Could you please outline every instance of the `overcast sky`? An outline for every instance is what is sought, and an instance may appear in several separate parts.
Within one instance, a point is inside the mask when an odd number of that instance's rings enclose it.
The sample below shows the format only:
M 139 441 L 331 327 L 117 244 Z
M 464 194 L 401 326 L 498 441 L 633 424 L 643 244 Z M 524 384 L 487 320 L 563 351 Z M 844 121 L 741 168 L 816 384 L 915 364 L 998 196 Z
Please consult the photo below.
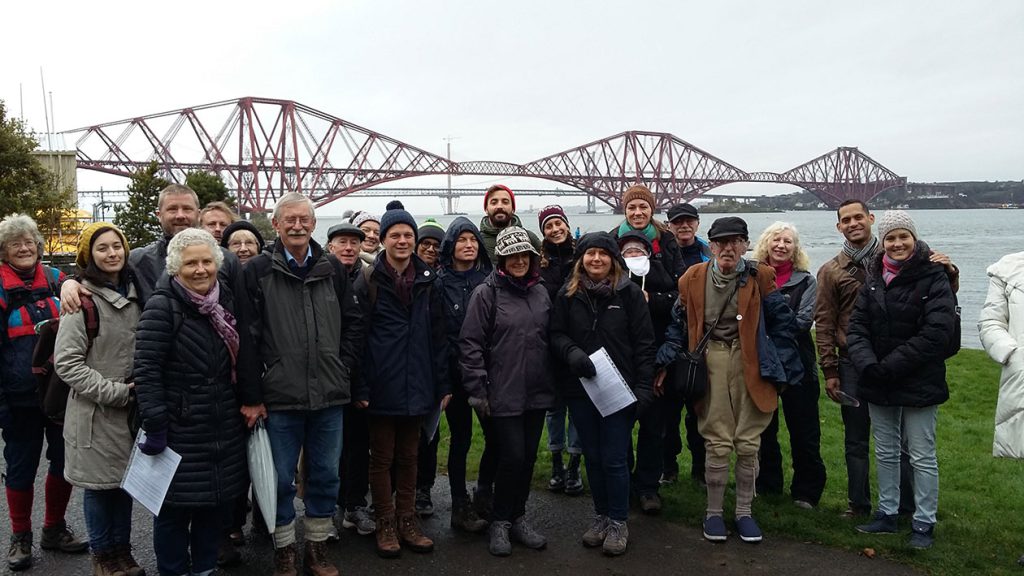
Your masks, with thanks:
M 446 136 L 453 136 L 452 159 L 525 162 L 629 129 L 669 132 L 743 169 L 781 172 L 840 146 L 855 146 L 911 181 L 1014 180 L 1024 179 L 1024 2 L 1019 0 L 822 2 L 818 0 L 610 2 L 519 1 L 291 1 L 57 2 L 7 2 L 0 10 L 5 24 L 0 40 L 0 95 L 13 115 L 20 113 L 19 85 L 23 86 L 25 119 L 35 130 L 45 130 L 39 68 L 54 99 L 56 128 L 61 130 L 249 95 L 294 100 L 442 155 Z M 456 186 L 483 185 L 487 177 L 463 177 Z M 554 184 L 534 179 L 521 186 L 546 189 Z M 400 182 L 400 186 L 437 184 L 423 179 Z

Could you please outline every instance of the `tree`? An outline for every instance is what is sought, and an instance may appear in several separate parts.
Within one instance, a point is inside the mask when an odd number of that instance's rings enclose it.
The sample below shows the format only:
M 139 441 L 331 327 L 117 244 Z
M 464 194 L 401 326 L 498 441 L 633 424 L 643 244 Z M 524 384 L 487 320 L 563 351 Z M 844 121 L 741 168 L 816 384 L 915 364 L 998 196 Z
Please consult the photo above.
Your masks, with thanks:
M 114 222 L 124 233 L 130 246 L 135 247 L 140 247 L 148 244 L 160 237 L 162 232 L 158 219 L 155 214 L 158 204 L 159 192 L 170 183 L 166 180 L 155 175 L 158 169 L 156 162 L 152 162 L 147 168 L 140 170 L 133 174 L 128 188 L 129 194 L 127 203 L 122 206 L 116 206 Z
M 199 208 L 202 208 L 212 201 L 222 201 L 226 203 L 230 206 L 234 206 L 235 200 L 230 194 L 227 187 L 221 178 L 217 174 L 199 171 L 187 173 L 185 183 L 190 188 L 196 192 L 199 200 Z
M 277 235 L 267 214 L 263 212 L 255 212 L 251 214 L 251 222 L 261 234 L 264 240 L 268 245 L 273 243 L 276 239 Z
M 37 148 L 38 144 L 19 119 L 7 117 L 7 112 L 4 102 L 0 99 L 0 217 L 17 212 L 33 215 L 53 200 L 45 192 L 50 182 L 49 172 L 45 168 L 31 153 Z

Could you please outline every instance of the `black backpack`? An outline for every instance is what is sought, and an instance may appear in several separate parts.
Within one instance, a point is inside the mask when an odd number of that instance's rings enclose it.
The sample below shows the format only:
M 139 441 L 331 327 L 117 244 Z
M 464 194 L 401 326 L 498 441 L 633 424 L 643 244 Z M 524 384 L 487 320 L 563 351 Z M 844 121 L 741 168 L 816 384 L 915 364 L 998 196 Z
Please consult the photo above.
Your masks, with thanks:
M 36 325 L 35 330 L 38 337 L 32 354 L 32 371 L 37 381 L 37 392 L 40 406 L 45 416 L 57 424 L 63 424 L 70 388 L 56 373 L 54 366 L 54 348 L 61 318 L 46 320 Z M 89 296 L 81 295 L 81 310 L 84 317 L 88 344 L 87 350 L 98 335 L 99 329 L 99 316 L 93 299 Z

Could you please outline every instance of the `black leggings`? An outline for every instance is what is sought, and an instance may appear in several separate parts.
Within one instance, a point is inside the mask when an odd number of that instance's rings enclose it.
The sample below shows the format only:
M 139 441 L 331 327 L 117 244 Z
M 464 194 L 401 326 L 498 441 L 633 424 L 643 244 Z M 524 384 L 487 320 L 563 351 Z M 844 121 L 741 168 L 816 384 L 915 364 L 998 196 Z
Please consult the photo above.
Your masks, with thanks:
M 543 429 L 546 411 L 542 410 L 525 411 L 521 416 L 489 417 L 493 440 L 498 448 L 497 475 L 495 480 L 494 499 L 494 520 L 503 521 L 511 521 L 525 514 L 525 507 L 529 494 L 539 444 Z

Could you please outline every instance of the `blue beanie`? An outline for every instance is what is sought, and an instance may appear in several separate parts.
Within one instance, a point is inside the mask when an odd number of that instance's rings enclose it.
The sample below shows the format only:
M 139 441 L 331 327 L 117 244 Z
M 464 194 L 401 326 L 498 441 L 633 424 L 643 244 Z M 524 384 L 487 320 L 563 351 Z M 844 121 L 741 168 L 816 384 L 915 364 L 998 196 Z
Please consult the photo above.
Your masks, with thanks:
M 386 236 L 389 228 L 396 224 L 407 224 L 413 229 L 414 237 L 418 239 L 418 225 L 410 213 L 403 209 L 392 209 L 386 211 L 380 219 L 380 238 L 383 240 Z

